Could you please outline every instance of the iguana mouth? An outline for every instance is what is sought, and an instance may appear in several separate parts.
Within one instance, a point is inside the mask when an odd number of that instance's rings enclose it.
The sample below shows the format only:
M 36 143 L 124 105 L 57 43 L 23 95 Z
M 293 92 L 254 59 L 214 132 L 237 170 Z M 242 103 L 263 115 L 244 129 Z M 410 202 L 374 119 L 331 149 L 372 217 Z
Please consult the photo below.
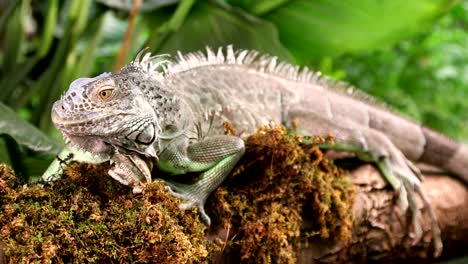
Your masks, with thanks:
M 100 113 L 87 113 L 86 118 L 77 120 L 77 119 L 72 120 L 67 117 L 62 117 L 54 108 L 51 113 L 51 117 L 54 124 L 59 128 L 64 128 L 74 126 L 78 126 L 81 124 L 85 124 L 89 122 L 95 122 L 99 120 L 98 115 Z
M 54 124 L 58 128 L 67 128 L 79 126 L 88 126 L 93 123 L 99 123 L 105 119 L 109 119 L 109 115 L 105 116 L 102 112 L 87 112 L 86 115 L 81 118 L 78 116 L 69 116 L 65 113 L 64 115 L 62 111 L 58 110 L 54 107 L 51 112 L 51 117 Z M 130 113 L 124 113 L 120 112 L 115 115 L 124 116 L 133 115 Z

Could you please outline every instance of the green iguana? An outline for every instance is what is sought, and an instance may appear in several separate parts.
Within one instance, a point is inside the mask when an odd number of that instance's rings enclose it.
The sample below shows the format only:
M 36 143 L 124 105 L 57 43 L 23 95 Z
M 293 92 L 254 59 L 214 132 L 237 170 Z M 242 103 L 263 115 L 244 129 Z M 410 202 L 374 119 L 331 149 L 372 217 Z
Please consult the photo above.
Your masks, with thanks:
M 442 249 L 440 234 L 436 220 L 426 197 L 420 188 L 420 171 L 408 160 L 425 162 L 443 168 L 468 182 L 468 148 L 433 131 L 389 111 L 360 96 L 353 96 L 354 90 L 332 81 L 318 73 L 277 61 L 277 57 L 259 56 L 257 52 L 244 50 L 234 51 L 230 45 L 224 52 L 221 48 L 215 52 L 208 48 L 205 54 L 200 52 L 183 55 L 179 53 L 176 61 L 160 60 L 161 56 L 152 56 L 142 50 L 132 62 L 115 73 L 105 73 L 93 78 L 81 78 L 72 82 L 69 89 L 63 97 L 53 105 L 52 118 L 55 125 L 62 133 L 67 143 L 100 156 L 101 160 L 110 159 L 115 165 L 109 172 L 110 176 L 123 184 L 133 187 L 135 192 L 141 192 L 140 183 L 152 181 L 151 172 L 155 165 L 161 170 L 174 174 L 184 174 L 188 172 L 201 172 L 199 179 L 191 185 L 167 181 L 169 192 L 185 201 L 181 209 L 197 206 L 204 221 L 209 224 L 210 219 L 204 210 L 204 204 L 210 193 L 220 185 L 242 156 L 245 148 L 243 138 L 248 136 L 261 125 L 272 121 L 287 125 L 295 119 L 303 132 L 312 135 L 322 135 L 333 134 L 337 144 L 335 149 L 356 151 L 361 158 L 375 162 L 389 183 L 398 191 L 403 208 L 412 207 L 416 237 L 421 238 L 420 213 L 415 201 L 415 192 L 420 194 L 432 218 L 436 253 Z M 223 121 L 227 121 L 243 132 L 242 137 L 224 135 Z

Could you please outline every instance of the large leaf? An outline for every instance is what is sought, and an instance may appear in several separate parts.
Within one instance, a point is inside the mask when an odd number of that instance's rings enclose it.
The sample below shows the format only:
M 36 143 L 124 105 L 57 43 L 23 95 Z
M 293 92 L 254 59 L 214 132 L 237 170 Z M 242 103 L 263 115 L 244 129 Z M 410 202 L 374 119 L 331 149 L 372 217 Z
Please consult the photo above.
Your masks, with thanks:
M 458 1 L 454 0 L 420 0 L 416 1 L 398 0 L 353 0 L 347 1 L 325 0 L 261 1 L 253 0 L 229 0 L 231 4 L 238 5 L 274 23 L 278 28 L 281 41 L 286 47 L 300 62 L 305 63 L 309 62 L 311 58 L 320 58 L 324 56 L 333 56 L 351 52 L 365 51 L 391 45 L 414 34 L 427 30 L 435 20 L 451 8 Z
M 275 55 L 285 60 L 292 61 L 292 57 L 283 47 L 279 41 L 278 34 L 274 26 L 268 22 L 249 15 L 239 9 L 223 6 L 209 2 L 200 1 L 195 4 L 181 26 L 174 32 L 169 32 L 165 35 L 159 31 L 155 32 L 161 34 L 153 34 L 149 43 L 151 49 L 160 53 L 168 53 L 172 54 L 179 50 L 184 52 L 200 50 L 204 50 L 206 46 L 217 47 L 233 44 L 235 48 L 254 49 Z M 164 38 L 163 42 L 160 38 Z
M 394 48 L 344 56 L 334 61 L 339 68 L 344 68 L 347 73 L 347 80 L 357 87 L 377 96 L 418 120 L 425 125 L 466 142 L 468 138 L 468 34 L 464 25 L 468 24 L 468 9 L 468 5 L 459 4 L 453 9 L 448 16 L 444 16 L 427 34 L 401 43 Z
M 35 127 L 20 118 L 7 106 L 0 102 L 0 136 L 4 134 L 8 135 L 12 138 L 19 144 L 24 146 L 34 151 L 43 152 L 55 155 L 61 150 L 61 147 L 42 132 Z

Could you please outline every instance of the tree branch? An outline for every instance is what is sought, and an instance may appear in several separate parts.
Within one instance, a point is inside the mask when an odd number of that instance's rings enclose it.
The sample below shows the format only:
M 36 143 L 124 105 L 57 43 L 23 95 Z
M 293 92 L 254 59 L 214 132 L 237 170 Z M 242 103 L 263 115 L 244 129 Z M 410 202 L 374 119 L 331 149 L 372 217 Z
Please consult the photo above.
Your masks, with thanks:
M 298 250 L 298 257 L 299 263 L 311 263 L 311 259 L 321 262 L 363 262 L 371 260 L 382 262 L 393 262 L 397 260 L 422 260 L 431 258 L 433 250 L 432 245 L 432 235 L 430 229 L 430 220 L 425 210 L 422 215 L 424 235 L 420 242 L 412 243 L 411 216 L 403 212 L 399 206 L 395 206 L 394 200 L 395 196 L 392 190 L 385 188 L 386 184 L 378 171 L 370 165 L 363 165 L 352 172 L 352 182 L 357 186 L 354 208 L 355 222 L 352 241 L 346 245 L 338 241 L 324 241 L 320 239 L 310 239 L 308 248 Z M 421 188 L 426 192 L 436 214 L 442 233 L 444 244 L 443 257 L 447 258 L 462 255 L 466 252 L 468 244 L 468 189 L 460 182 L 450 176 L 426 176 Z M 420 199 L 417 204 L 422 207 Z

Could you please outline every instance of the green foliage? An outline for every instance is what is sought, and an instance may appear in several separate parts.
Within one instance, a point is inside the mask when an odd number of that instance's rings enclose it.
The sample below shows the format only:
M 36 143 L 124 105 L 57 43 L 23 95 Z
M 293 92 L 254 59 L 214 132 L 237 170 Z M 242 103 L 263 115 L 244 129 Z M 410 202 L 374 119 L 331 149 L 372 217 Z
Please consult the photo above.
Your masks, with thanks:
M 397 107 L 410 116 L 419 120 L 424 124 L 459 139 L 468 138 L 468 106 L 467 102 L 468 88 L 468 34 L 466 30 L 468 23 L 468 3 L 455 7 L 450 15 L 445 17 L 434 27 L 432 31 L 416 38 L 404 41 L 394 47 L 382 50 L 344 56 L 334 61 L 341 67 L 345 68 L 348 74 L 346 78 L 357 87 L 381 98 L 390 105 Z
M 35 127 L 30 124 L 17 116 L 14 111 L 0 102 L 0 111 L 2 114 L 0 121 L 0 135 L 9 135 L 13 137 L 16 141 L 34 151 L 43 152 L 52 154 L 56 154 L 61 150 L 58 144 L 50 139 L 49 137 Z
M 344 53 L 365 51 L 379 47 L 391 45 L 404 38 L 429 29 L 435 20 L 456 2 L 452 0 L 427 0 L 411 1 L 401 0 L 383 1 L 363 0 L 341 1 L 319 0 L 272 1 L 242 0 L 232 0 L 228 2 L 241 4 L 245 9 L 275 24 L 278 30 L 282 44 L 290 51 L 300 63 L 310 63 L 312 59 L 319 59 L 324 56 L 336 56 Z
M 4 163 L 11 164 L 17 173 L 27 175 L 32 175 L 39 176 L 47 166 L 48 162 L 44 162 L 44 158 L 39 158 L 35 160 L 32 156 L 27 159 L 25 157 L 21 159 L 21 148 L 25 147 L 34 151 L 53 156 L 60 151 L 59 145 L 38 129 L 29 123 L 19 118 L 14 111 L 0 102 L 0 111 L 1 115 L 0 122 L 0 163 Z M 39 167 L 39 171 L 33 172 L 32 167 Z M 25 162 L 29 162 L 29 166 L 26 166 Z
M 170 21 L 162 26 L 165 33 L 155 32 L 149 41 L 148 45 L 154 52 L 174 54 L 179 50 L 183 52 L 201 50 L 205 50 L 206 46 L 215 47 L 224 46 L 232 44 L 237 48 L 250 49 L 254 49 L 275 55 L 285 60 L 292 61 L 294 60 L 280 42 L 276 28 L 271 23 L 249 15 L 237 8 L 226 6 L 212 4 L 205 2 L 199 2 L 192 7 L 190 15 L 185 18 L 183 25 L 170 32 L 171 25 Z
M 395 105 L 433 127 L 458 137 L 466 137 L 467 110 L 463 100 L 466 96 L 467 56 L 466 43 L 468 34 L 462 29 L 466 26 L 467 16 L 466 3 L 458 5 L 431 30 L 435 21 L 450 10 L 456 2 L 452 0 L 425 0 L 415 1 L 389 0 L 377 2 L 369 0 L 354 0 L 346 2 L 321 0 L 308 1 L 304 0 L 218 0 L 206 1 L 184 0 L 167 0 L 163 1 L 145 1 L 133 30 L 127 62 L 144 46 L 149 46 L 152 52 L 174 54 L 176 50 L 191 51 L 202 49 L 207 45 L 215 47 L 233 44 L 237 48 L 254 49 L 275 55 L 284 60 L 318 69 L 338 79 L 346 79 Z M 61 136 L 51 127 L 50 110 L 53 103 L 75 78 L 86 76 L 93 76 L 113 69 L 127 26 L 129 6 L 118 0 L 50 1 L 13 0 L 3 3 L 0 21 L 0 88 L 0 102 L 16 111 L 19 115 L 58 141 Z M 0 157 L 19 166 L 41 167 L 31 165 L 32 152 L 24 151 L 31 145 L 14 131 L 6 131 L 0 144 Z M 0 112 L 0 122 L 11 120 L 11 112 Z M 400 43 L 411 35 L 415 38 Z M 30 130 L 32 136 L 37 132 Z
M 32 24 L 34 17 L 31 17 L 31 1 L 22 1 L 21 5 L 17 5 L 8 23 L 5 41 L 7 49 L 3 54 L 5 55 L 2 64 L 2 76 L 0 83 L 3 91 L 0 97 L 0 101 L 17 110 L 24 108 L 32 103 L 31 122 L 46 131 L 50 126 L 50 109 L 53 102 L 74 77 L 81 75 L 80 68 L 70 70 L 74 66 L 73 58 L 78 40 L 82 37 L 90 9 L 90 0 L 82 1 L 68 1 L 61 8 L 66 15 L 57 22 L 58 6 L 57 0 L 53 0 L 42 6 L 47 8 L 44 14 L 45 23 L 40 32 L 34 32 L 34 28 L 30 28 L 28 34 L 34 34 L 32 41 L 25 41 L 26 34 L 23 30 Z M 56 42 L 53 50 L 51 49 L 55 30 L 55 37 L 60 37 L 60 41 Z M 8 35 L 10 29 L 15 32 Z M 9 2 L 12 6 L 16 2 Z M 90 56 L 94 57 L 90 50 Z M 61 30 L 61 35 L 57 32 Z

